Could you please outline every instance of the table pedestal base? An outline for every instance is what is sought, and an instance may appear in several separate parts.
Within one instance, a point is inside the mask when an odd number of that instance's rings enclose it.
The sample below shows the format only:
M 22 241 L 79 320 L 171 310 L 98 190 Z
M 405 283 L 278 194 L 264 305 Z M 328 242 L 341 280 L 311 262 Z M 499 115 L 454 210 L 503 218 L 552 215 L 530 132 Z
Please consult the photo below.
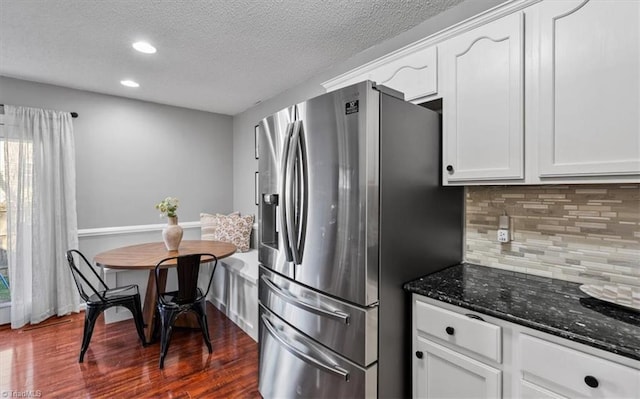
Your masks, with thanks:
M 145 326 L 144 330 L 146 342 L 151 343 L 154 334 L 156 309 L 156 299 L 158 295 L 156 284 L 155 270 L 150 270 L 148 279 L 147 286 L 143 308 L 143 318 Z M 179 315 L 173 326 L 183 328 L 200 329 L 197 317 L 194 313 L 190 312 Z M 158 284 L 161 291 L 164 291 L 166 287 L 167 275 L 167 269 L 160 269 Z

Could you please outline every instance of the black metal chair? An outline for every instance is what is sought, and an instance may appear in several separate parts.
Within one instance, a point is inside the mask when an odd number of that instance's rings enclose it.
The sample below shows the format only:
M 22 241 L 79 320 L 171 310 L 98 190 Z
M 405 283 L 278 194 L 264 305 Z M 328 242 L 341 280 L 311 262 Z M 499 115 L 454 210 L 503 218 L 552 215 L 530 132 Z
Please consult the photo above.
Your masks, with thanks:
M 159 262 L 155 267 L 156 283 L 158 295 L 157 309 L 159 314 L 159 321 L 161 325 L 161 351 L 159 365 L 160 369 L 164 369 L 164 362 L 168 349 L 174 324 L 179 315 L 186 312 L 196 312 L 198 322 L 209 353 L 212 353 L 206 313 L 206 300 L 213 278 L 218 261 L 215 255 L 208 253 L 199 253 L 166 258 Z M 161 269 L 169 267 L 165 264 L 171 260 L 177 260 L 176 270 L 179 290 L 170 292 L 162 292 L 159 283 Z M 198 280 L 200 264 L 202 257 L 211 258 L 213 266 L 205 293 L 198 287 Z
M 85 353 L 88 348 L 97 318 L 104 311 L 109 308 L 116 306 L 122 306 L 128 309 L 132 312 L 138 335 L 143 345 L 146 346 L 146 342 L 144 334 L 144 325 L 140 297 L 137 285 L 131 285 L 110 289 L 100 277 L 83 254 L 77 250 L 68 250 L 66 254 L 69 265 L 75 282 L 78 288 L 81 297 L 86 303 L 85 318 L 83 338 L 79 359 L 79 363 L 83 362 Z M 99 286 L 98 290 L 79 269 L 73 257 L 76 253 L 97 279 Z

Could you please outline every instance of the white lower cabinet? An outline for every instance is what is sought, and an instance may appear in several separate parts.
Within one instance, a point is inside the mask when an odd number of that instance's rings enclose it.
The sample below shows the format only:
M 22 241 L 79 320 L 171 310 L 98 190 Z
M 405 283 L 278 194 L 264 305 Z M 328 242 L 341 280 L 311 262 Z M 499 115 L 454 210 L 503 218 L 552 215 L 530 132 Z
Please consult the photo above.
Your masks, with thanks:
M 417 398 L 500 398 L 502 390 L 502 373 L 500 364 L 502 359 L 502 331 L 500 327 L 486 322 L 472 312 L 460 313 L 450 311 L 428 303 L 414 295 L 413 310 L 413 396 Z
M 414 364 L 414 387 L 413 396 L 418 398 L 501 398 L 501 371 L 457 352 L 418 336 L 415 344 L 416 350 Z
M 558 395 L 549 397 L 625 398 L 640 398 L 640 371 L 576 350 L 525 334 L 519 334 L 518 351 L 521 356 L 520 368 L 523 384 L 527 382 Z
M 413 398 L 521 398 L 525 399 L 594 398 L 640 399 L 640 362 L 529 328 L 422 296 L 413 293 L 412 307 L 413 361 Z
M 523 399 L 563 399 L 567 397 L 559 395 L 540 386 L 530 383 L 524 380 L 520 380 L 519 387 L 520 397 Z

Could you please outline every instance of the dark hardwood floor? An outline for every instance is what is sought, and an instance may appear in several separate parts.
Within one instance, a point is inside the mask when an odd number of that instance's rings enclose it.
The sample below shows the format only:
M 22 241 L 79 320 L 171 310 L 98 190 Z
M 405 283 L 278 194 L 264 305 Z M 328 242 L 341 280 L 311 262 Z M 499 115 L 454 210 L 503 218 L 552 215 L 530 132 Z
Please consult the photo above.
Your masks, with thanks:
M 133 321 L 129 320 L 105 325 L 101 315 L 98 321 L 83 364 L 77 363 L 83 329 L 84 313 L 51 319 L 36 325 L 13 331 L 7 326 L 0 327 L 0 397 L 15 397 L 26 391 L 40 391 L 43 398 L 260 398 L 258 391 L 258 352 L 257 343 L 209 303 L 208 320 L 214 353 L 209 354 L 199 330 L 175 329 L 163 370 L 158 369 L 159 349 L 158 341 L 143 348 L 139 342 Z

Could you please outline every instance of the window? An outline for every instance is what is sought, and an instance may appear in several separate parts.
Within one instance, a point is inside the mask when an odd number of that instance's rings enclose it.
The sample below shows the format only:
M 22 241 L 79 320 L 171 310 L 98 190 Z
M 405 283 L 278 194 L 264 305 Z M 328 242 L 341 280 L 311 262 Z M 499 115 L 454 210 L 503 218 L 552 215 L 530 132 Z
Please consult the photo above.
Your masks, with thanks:
M 6 179 L 5 166 L 5 145 L 4 141 L 0 141 L 0 304 L 3 303 L 10 302 L 10 290 L 8 274 L 7 243 L 7 199 L 5 183 Z M 4 115 L 0 114 L 0 138 L 4 137 Z
M 22 184 L 22 182 L 18 182 L 19 177 L 15 174 L 9 173 L 6 169 L 7 164 L 14 165 L 20 165 L 26 172 L 22 177 L 29 181 L 31 180 L 33 171 L 33 143 L 24 141 L 21 145 L 18 141 L 5 140 L 6 134 L 5 130 L 6 126 L 6 122 L 3 114 L 0 114 L 0 305 L 11 301 L 8 262 L 8 217 L 7 208 L 10 202 L 8 198 L 10 196 L 7 190 L 7 182 L 11 183 L 12 188 Z M 32 201 L 32 193 L 31 186 L 27 184 L 27 188 L 22 191 L 28 201 Z M 29 220 L 25 220 L 30 224 L 30 215 L 23 215 Z M 18 168 L 10 168 L 14 171 Z

